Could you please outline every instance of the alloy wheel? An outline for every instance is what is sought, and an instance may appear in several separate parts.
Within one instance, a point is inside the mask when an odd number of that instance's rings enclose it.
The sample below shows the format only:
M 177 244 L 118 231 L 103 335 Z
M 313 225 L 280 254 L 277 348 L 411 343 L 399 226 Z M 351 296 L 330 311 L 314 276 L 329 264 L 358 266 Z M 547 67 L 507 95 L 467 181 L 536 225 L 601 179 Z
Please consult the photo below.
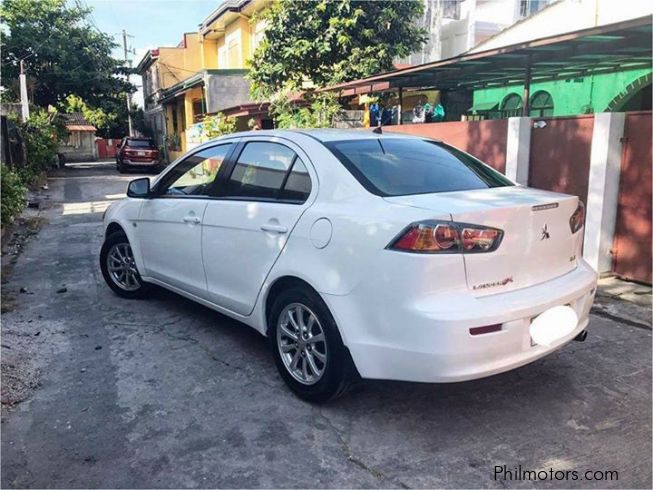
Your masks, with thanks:
M 291 303 L 282 310 L 278 318 L 276 334 L 277 346 L 284 365 L 293 378 L 305 385 L 312 385 L 318 382 L 324 374 L 327 363 L 327 346 L 324 331 L 316 315 L 306 306 L 300 303 Z
M 116 243 L 110 249 L 107 255 L 107 269 L 112 280 L 117 286 L 126 291 L 136 291 L 141 287 L 141 283 L 133 256 L 131 246 L 127 243 Z

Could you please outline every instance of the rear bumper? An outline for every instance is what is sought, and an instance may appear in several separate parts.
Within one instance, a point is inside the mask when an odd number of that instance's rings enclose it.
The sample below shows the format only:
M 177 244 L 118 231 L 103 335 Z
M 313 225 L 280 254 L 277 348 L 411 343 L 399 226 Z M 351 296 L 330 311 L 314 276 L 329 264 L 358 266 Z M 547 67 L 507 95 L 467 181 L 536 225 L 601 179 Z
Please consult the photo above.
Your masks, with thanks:
M 121 163 L 124 165 L 135 166 L 156 166 L 160 164 L 160 160 L 159 159 L 147 160 L 136 160 L 124 158 Z
M 510 292 L 475 298 L 468 290 L 414 299 L 401 299 L 399 291 L 384 298 L 369 298 L 362 286 L 345 296 L 323 295 L 334 315 L 357 368 L 363 378 L 389 379 L 424 382 L 453 382 L 480 378 L 507 371 L 534 361 L 558 349 L 570 341 L 587 327 L 596 287 L 597 274 L 582 259 L 575 270 L 548 282 Z M 576 311 L 579 321 L 575 330 L 549 347 L 532 345 L 529 330 L 531 318 L 556 305 L 569 305 Z M 502 331 L 473 336 L 469 333 L 469 328 L 502 323 Z

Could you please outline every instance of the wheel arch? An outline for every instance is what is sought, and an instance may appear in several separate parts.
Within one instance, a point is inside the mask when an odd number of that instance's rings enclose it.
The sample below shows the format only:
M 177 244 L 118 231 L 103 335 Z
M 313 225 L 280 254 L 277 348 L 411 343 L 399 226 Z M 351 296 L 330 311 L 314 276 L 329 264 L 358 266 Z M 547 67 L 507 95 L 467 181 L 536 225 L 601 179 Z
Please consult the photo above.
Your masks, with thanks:
M 269 316 L 274 300 L 278 297 L 280 293 L 292 287 L 303 287 L 309 289 L 324 301 L 318 291 L 310 284 L 307 281 L 296 276 L 286 275 L 275 279 L 267 289 L 263 305 L 264 307 L 265 335 L 269 335 Z
M 119 223 L 115 222 L 110 222 L 112 223 L 109 223 L 105 231 L 105 238 L 106 238 L 112 234 L 121 231 L 125 233 L 124 229 Z

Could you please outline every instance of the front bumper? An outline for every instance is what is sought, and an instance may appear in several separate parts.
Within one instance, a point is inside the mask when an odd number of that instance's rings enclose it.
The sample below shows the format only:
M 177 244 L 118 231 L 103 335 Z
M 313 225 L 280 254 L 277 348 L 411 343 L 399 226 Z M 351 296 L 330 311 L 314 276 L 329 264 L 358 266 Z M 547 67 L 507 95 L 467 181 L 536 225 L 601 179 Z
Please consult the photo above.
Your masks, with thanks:
M 345 296 L 323 295 L 334 315 L 357 368 L 363 378 L 387 379 L 422 382 L 454 382 L 480 378 L 507 371 L 534 361 L 558 349 L 570 341 L 586 328 L 596 288 L 597 275 L 586 262 L 581 260 L 577 268 L 565 275 L 538 285 L 509 292 L 476 298 L 467 290 L 404 301 L 397 293 L 373 300 L 360 288 Z M 556 305 L 569 305 L 576 311 L 579 321 L 575 330 L 549 347 L 531 345 L 529 329 L 532 318 Z M 470 334 L 469 328 L 502 323 L 501 331 L 474 336 Z

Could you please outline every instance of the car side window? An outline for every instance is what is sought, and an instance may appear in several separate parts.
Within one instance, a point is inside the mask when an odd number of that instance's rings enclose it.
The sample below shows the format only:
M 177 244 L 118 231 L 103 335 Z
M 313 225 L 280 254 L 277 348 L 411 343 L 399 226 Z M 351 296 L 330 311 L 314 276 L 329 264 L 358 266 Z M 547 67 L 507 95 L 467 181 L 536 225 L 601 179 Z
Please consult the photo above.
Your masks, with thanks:
M 296 154 L 286 146 L 277 143 L 267 142 L 248 142 L 240 154 L 226 185 L 226 197 L 243 197 L 276 199 L 283 184 L 286 176 L 295 158 Z
M 165 181 L 163 182 L 158 191 L 158 195 L 171 196 L 205 196 L 209 194 L 209 189 L 215 180 L 220 169 L 225 159 L 228 155 L 232 147 L 232 143 L 228 143 L 203 150 L 190 156 L 180 163 L 166 175 Z
M 311 190 L 311 179 L 304 163 L 298 156 L 294 163 L 280 194 L 280 199 L 303 203 L 309 197 Z

